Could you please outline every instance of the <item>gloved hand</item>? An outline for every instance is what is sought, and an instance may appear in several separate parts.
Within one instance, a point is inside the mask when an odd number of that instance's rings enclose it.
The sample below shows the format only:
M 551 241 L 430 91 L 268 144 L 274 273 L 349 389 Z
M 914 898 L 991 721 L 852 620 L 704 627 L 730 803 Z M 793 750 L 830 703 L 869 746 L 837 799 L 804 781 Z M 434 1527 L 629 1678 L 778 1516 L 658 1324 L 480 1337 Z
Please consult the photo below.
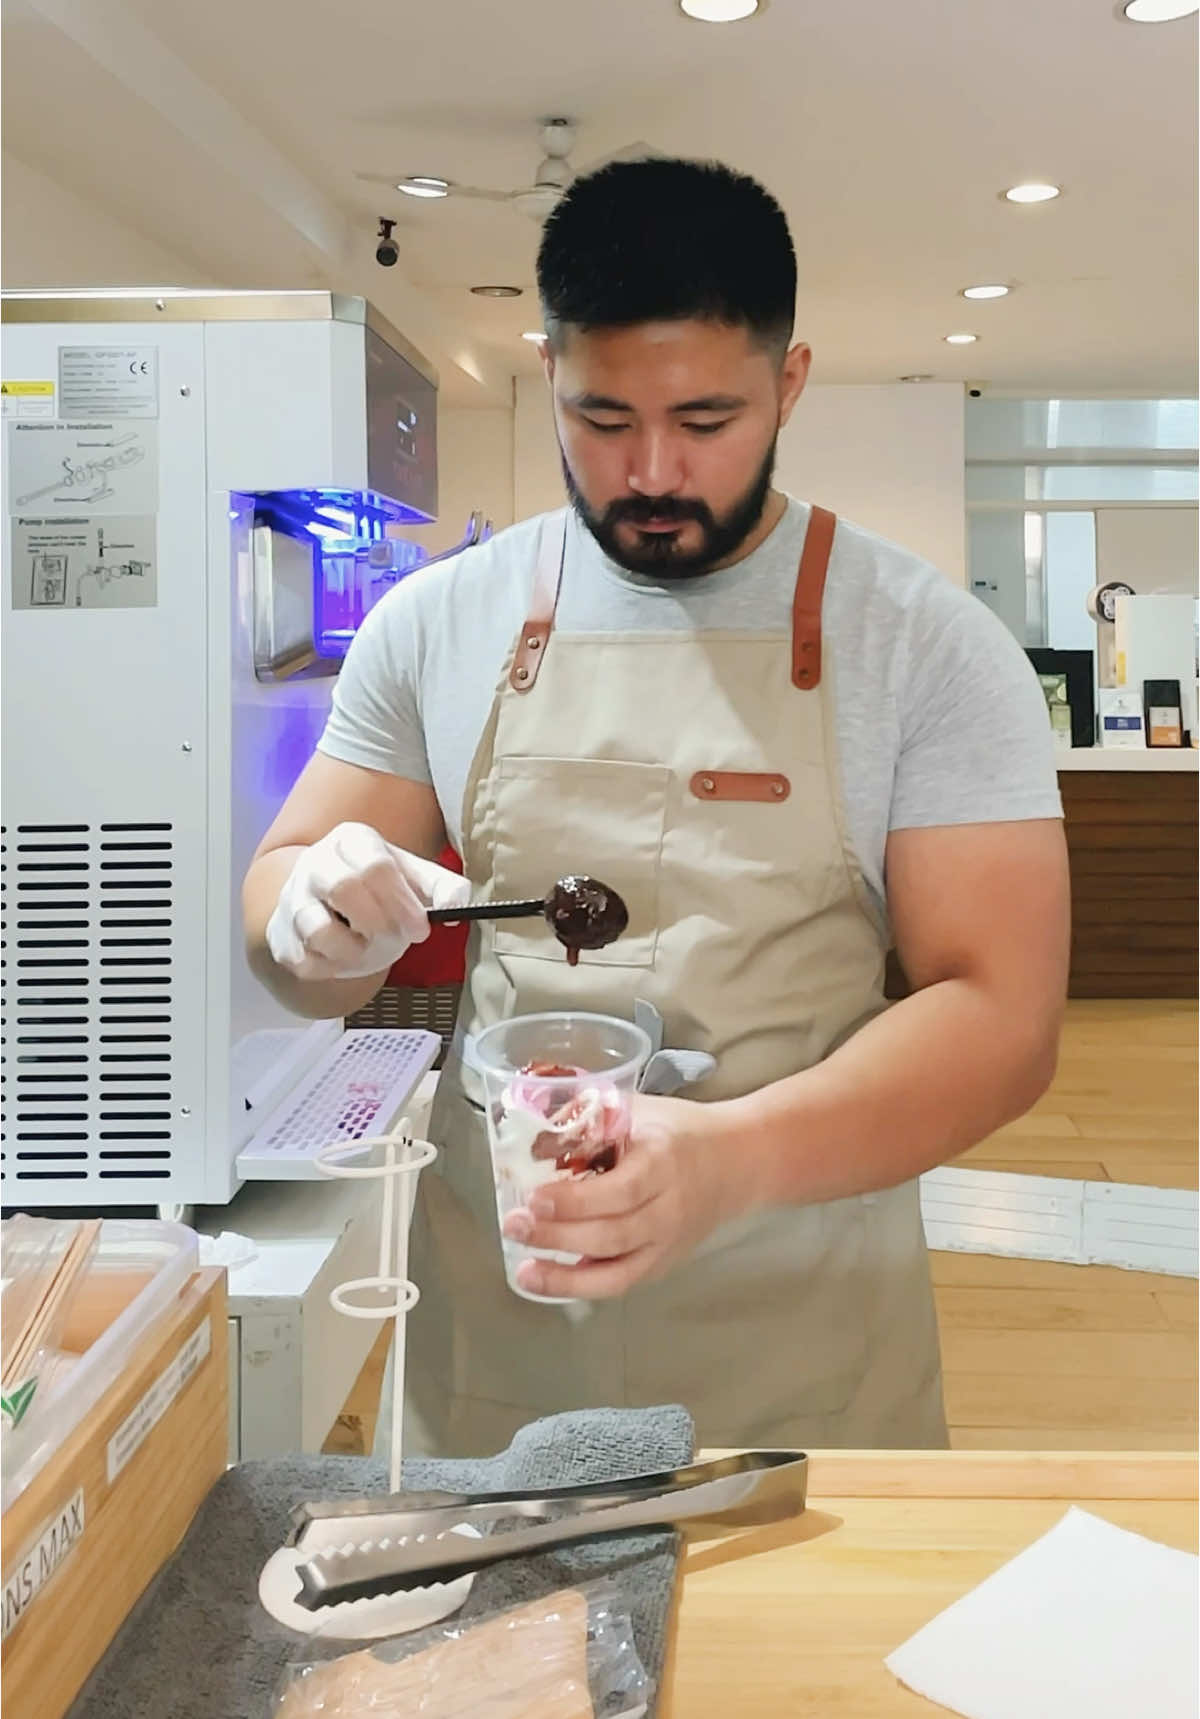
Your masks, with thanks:
M 386 971 L 413 945 L 429 936 L 427 909 L 463 906 L 470 898 L 469 880 L 388 843 L 375 829 L 360 823 L 342 823 L 299 856 L 266 928 L 266 941 L 274 962 L 304 980 L 355 979 Z

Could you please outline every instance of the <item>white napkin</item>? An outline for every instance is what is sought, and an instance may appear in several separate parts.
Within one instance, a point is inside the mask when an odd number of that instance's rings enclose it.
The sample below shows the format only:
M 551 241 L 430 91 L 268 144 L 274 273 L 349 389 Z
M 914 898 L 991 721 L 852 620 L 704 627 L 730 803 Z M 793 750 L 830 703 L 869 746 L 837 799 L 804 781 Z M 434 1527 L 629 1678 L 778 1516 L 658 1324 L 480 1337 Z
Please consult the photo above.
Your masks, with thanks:
M 258 1250 L 250 1239 L 236 1232 L 221 1231 L 216 1237 L 203 1233 L 198 1236 L 199 1246 L 199 1262 L 202 1267 L 218 1265 L 230 1268 L 249 1263 L 258 1257 Z
M 887 1659 L 888 1668 L 907 1687 L 970 1719 L 1195 1719 L 1200 1705 L 1197 1669 L 1198 1560 L 1194 1554 L 1168 1548 L 1073 1507 L 1049 1532 L 927 1625 Z

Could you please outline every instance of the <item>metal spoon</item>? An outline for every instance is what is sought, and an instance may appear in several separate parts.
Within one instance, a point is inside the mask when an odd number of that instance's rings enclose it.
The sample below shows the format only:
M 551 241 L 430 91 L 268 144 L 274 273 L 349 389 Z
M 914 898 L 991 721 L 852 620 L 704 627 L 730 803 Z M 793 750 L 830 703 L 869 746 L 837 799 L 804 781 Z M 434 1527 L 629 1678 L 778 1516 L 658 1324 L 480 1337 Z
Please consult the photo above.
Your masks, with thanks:
M 628 926 L 628 911 L 622 898 L 608 886 L 593 878 L 578 876 L 567 876 L 557 881 L 543 897 L 523 900 L 470 903 L 460 907 L 428 910 L 430 923 L 453 923 L 465 921 L 542 916 L 566 950 L 570 964 L 576 964 L 581 950 L 599 949 L 615 941 Z

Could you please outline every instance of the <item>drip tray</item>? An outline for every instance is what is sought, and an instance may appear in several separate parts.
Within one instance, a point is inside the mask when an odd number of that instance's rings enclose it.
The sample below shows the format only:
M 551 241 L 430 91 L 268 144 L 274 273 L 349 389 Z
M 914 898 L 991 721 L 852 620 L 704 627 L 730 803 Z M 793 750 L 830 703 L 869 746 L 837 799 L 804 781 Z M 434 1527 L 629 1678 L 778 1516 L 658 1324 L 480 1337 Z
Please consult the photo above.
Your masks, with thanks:
M 333 1141 L 362 1139 L 385 1134 L 402 1118 L 404 1108 L 442 1050 L 441 1037 L 429 1031 L 351 1030 L 339 1037 L 311 1071 L 284 1098 L 237 1156 L 237 1172 L 243 1180 L 319 1179 L 314 1155 Z

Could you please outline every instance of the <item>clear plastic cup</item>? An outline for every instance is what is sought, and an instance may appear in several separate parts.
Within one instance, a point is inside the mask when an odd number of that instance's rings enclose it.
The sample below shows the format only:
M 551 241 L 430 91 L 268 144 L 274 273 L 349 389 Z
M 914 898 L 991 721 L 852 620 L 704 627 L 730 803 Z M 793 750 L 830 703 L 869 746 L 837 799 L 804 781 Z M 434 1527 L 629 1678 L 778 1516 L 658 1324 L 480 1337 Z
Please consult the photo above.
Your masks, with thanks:
M 628 1137 L 631 1098 L 653 1047 L 640 1027 L 615 1017 L 573 1012 L 556 1012 L 515 1017 L 484 1030 L 474 1041 L 470 1057 L 483 1079 L 498 1217 L 502 1231 L 506 1215 L 525 1205 L 538 1186 L 603 1172 L 615 1166 Z M 515 1272 L 526 1257 L 575 1264 L 580 1256 L 530 1248 L 501 1236 L 506 1280 L 515 1294 L 532 1301 L 557 1301 L 563 1298 L 535 1296 L 518 1285 Z

